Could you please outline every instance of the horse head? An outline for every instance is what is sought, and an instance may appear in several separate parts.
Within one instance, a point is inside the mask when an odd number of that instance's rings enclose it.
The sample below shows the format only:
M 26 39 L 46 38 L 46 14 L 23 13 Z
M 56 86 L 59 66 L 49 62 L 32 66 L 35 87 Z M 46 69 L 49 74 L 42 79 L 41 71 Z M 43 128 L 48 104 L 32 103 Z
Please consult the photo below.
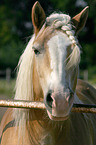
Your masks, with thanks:
M 44 97 L 44 101 L 47 111 L 49 118 L 53 120 L 66 120 L 68 117 L 74 101 L 76 84 L 77 84 L 78 72 L 78 66 L 80 59 L 80 51 L 78 41 L 76 37 L 77 33 L 84 27 L 87 17 L 88 13 L 88 7 L 87 7 L 81 11 L 81 12 L 71 19 L 72 18 L 68 15 L 62 14 L 61 12 L 60 14 L 54 13 L 50 15 L 47 19 L 45 13 L 39 2 L 36 2 L 33 7 L 32 10 L 32 20 L 34 28 L 35 36 L 35 38 L 33 42 L 32 49 L 34 52 L 34 59 L 36 72 L 35 71 L 35 75 L 37 71 L 38 78 L 38 82 L 42 91 L 42 93 Z

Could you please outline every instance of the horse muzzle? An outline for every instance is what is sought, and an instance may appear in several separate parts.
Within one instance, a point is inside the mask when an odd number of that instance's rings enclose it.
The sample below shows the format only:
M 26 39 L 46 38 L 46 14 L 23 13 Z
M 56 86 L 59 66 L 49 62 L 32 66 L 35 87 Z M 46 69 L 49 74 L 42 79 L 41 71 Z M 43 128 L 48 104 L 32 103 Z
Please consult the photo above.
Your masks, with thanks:
M 56 121 L 60 121 L 67 120 L 71 110 L 73 102 L 74 94 L 72 91 L 66 92 L 59 93 L 61 92 L 59 91 L 49 91 L 46 96 L 45 95 L 44 101 L 47 111 L 48 115 L 50 119 Z

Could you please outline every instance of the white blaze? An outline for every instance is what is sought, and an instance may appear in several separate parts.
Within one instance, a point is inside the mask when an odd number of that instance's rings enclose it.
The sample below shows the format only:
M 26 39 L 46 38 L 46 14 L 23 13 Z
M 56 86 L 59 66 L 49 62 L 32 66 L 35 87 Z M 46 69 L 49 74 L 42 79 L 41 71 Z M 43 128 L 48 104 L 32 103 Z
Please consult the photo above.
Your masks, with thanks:
M 65 68 L 66 63 L 65 62 L 67 55 L 67 48 L 71 43 L 71 42 L 67 36 L 67 35 L 61 32 L 57 32 L 56 35 L 51 38 L 48 42 L 49 52 L 51 60 L 51 67 L 52 71 L 51 76 L 50 83 L 52 86 L 50 87 L 55 87 L 60 86 L 60 87 L 65 85 L 66 83 L 66 77 L 65 79 L 66 75 Z

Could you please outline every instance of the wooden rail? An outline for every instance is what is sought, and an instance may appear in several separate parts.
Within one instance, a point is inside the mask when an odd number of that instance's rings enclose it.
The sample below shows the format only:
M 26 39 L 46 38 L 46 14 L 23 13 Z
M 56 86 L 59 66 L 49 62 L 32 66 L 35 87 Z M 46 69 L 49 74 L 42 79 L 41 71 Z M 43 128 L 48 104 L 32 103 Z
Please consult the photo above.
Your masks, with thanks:
M 14 100 L 0 100 L 0 107 L 5 107 L 14 108 L 29 109 L 46 109 L 46 108 L 43 102 L 32 102 L 28 101 Z M 92 105 L 80 104 L 73 104 L 72 110 L 70 111 L 74 112 L 87 113 L 96 113 L 96 105 Z

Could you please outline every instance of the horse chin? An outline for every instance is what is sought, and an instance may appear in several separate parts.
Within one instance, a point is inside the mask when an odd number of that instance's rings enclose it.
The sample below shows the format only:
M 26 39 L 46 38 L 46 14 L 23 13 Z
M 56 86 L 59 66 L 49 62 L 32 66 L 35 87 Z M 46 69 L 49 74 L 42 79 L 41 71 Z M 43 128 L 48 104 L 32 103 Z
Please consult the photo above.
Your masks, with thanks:
M 63 117 L 60 117 L 51 115 L 49 111 L 47 110 L 48 115 L 51 120 L 54 121 L 64 121 L 68 119 L 70 117 L 68 115 Z

